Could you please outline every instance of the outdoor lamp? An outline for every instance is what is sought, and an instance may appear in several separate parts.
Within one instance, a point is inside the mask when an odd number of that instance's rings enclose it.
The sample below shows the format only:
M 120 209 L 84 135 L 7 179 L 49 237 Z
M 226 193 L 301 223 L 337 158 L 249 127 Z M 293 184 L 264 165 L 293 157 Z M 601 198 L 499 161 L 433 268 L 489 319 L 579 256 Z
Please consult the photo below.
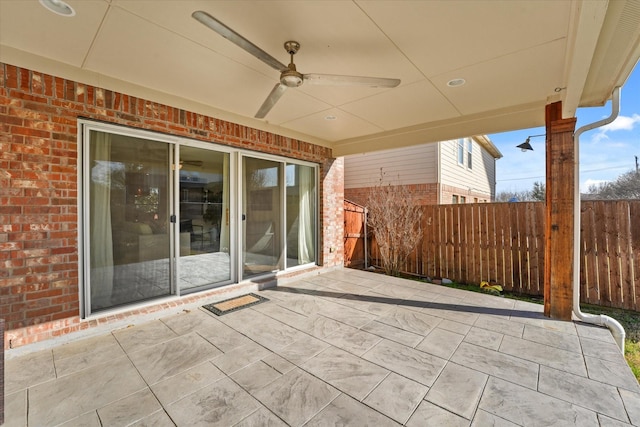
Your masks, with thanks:
M 528 136 L 525 141 L 521 144 L 517 145 L 516 147 L 521 149 L 522 152 L 530 151 L 534 151 L 530 143 L 530 138 L 535 137 L 545 136 L 545 134 L 540 134 L 542 135 L 536 135 Z

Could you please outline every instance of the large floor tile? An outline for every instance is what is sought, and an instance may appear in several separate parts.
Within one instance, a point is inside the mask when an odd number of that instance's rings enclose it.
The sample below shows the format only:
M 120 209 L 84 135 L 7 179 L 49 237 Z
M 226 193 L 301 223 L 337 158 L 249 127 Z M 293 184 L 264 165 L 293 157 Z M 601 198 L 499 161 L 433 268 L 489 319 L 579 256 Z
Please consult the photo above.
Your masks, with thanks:
M 463 341 L 468 343 L 487 348 L 493 350 L 498 350 L 503 339 L 505 335 L 497 332 L 487 330 L 482 328 L 472 327 L 465 337 Z
M 636 426 L 640 426 L 640 393 L 634 393 L 627 390 L 622 389 L 618 391 L 623 401 L 629 417 L 632 424 Z
M 347 325 L 345 327 L 338 330 L 323 339 L 334 346 L 359 356 L 366 352 L 379 342 L 382 338 L 378 336 L 361 330 Z
M 542 344 L 519 338 L 509 336 L 505 336 L 499 349 L 500 352 L 521 358 L 532 362 L 562 370 L 586 377 L 587 374 L 584 360 L 581 354 Z
M 428 334 L 421 343 L 416 346 L 416 349 L 423 351 L 443 359 L 449 359 L 465 336 L 437 327 Z
M 331 347 L 301 365 L 302 368 L 319 378 L 358 400 L 362 400 L 388 375 L 389 371 L 359 358 L 343 350 Z
M 306 316 L 290 310 L 286 308 L 286 304 L 268 303 L 270 304 L 261 304 L 257 305 L 252 309 L 292 327 L 297 328 L 297 325 L 306 320 Z
M 212 362 L 217 367 L 226 374 L 229 375 L 243 368 L 248 365 L 268 356 L 272 353 L 269 350 L 254 342 L 250 342 L 247 344 L 236 348 L 215 358 Z
M 319 309 L 318 313 L 335 320 L 357 328 L 359 328 L 363 326 L 376 318 L 376 315 L 372 314 L 345 306 L 333 301 L 325 300 L 320 302 L 319 303 Z
M 254 393 L 275 380 L 281 376 L 282 374 L 267 364 L 261 361 L 259 361 L 245 367 L 229 376 L 245 390 L 250 393 Z
M 364 359 L 372 362 L 383 367 L 427 386 L 431 386 L 445 365 L 446 360 L 434 356 L 415 349 L 410 348 L 394 342 L 384 340 L 378 344 L 371 350 L 363 355 Z
M 152 392 L 147 388 L 118 400 L 98 409 L 98 414 L 103 425 L 119 425 L 126 426 L 140 421 L 154 413 L 160 411 L 162 407 Z
M 406 424 L 406 426 L 411 427 L 436 426 L 461 427 L 469 427 L 469 421 L 459 416 L 445 410 L 427 401 L 423 401 Z
M 151 389 L 160 402 L 165 406 L 182 398 L 223 378 L 224 374 L 210 362 L 207 361 L 193 367 L 152 385 Z
M 305 425 L 305 427 L 335 427 L 364 426 L 387 427 L 400 427 L 398 423 L 345 394 L 341 394 Z
M 406 422 L 422 400 L 429 389 L 425 386 L 409 379 L 393 373 L 391 373 L 383 380 L 381 384 L 370 393 L 363 402 L 385 415 L 402 424 Z
M 479 404 L 479 408 L 498 417 L 502 418 L 521 426 L 567 426 L 598 427 L 598 422 L 596 413 L 570 403 L 497 378 L 490 378 Z
M 581 353 L 581 349 L 580 342 L 576 334 L 569 334 L 555 331 L 540 327 L 529 325 L 525 325 L 523 335 L 524 339 L 553 347 L 559 348 L 563 350 Z
M 173 331 L 163 322 L 157 320 L 140 325 L 114 331 L 113 334 L 119 343 L 126 352 L 130 353 L 147 348 L 154 345 L 164 342 L 176 337 L 178 335 Z
M 537 387 L 539 365 L 529 361 L 485 348 L 463 342 L 449 360 L 463 366 L 468 366 L 483 373 L 513 382 L 535 390 Z
M 440 296 L 436 301 L 428 303 L 426 307 L 422 309 L 422 313 L 468 325 L 472 325 L 477 321 L 479 314 L 469 310 L 469 307 L 464 306 L 457 304 L 461 300 L 447 301 L 444 296 Z
M 321 315 L 314 314 L 308 317 L 307 317 L 296 326 L 296 328 L 304 332 L 317 338 L 323 339 L 339 329 L 346 326 L 345 324 Z
M 598 419 L 600 423 L 600 427 L 632 427 L 632 425 L 627 423 L 622 422 L 611 418 L 601 414 L 598 414 Z
M 27 420 L 27 410 L 28 406 L 27 397 L 27 391 L 26 389 L 4 396 L 4 422 L 3 427 L 22 427 L 28 425 Z
M 397 327 L 392 326 L 376 321 L 372 321 L 363 326 L 361 329 L 365 331 L 376 335 L 382 338 L 402 344 L 409 347 L 414 347 L 423 340 L 423 336 L 415 333 L 406 331 Z
M 204 309 L 197 309 L 195 310 L 187 311 L 174 315 L 163 318 L 160 320 L 164 323 L 174 332 L 179 335 L 190 333 L 210 322 L 217 321 L 211 315 L 204 311 Z
M 519 323 L 504 319 L 492 316 L 480 316 L 473 326 L 495 332 L 520 338 L 522 337 L 524 329 L 524 324 Z
M 582 322 L 575 322 L 575 326 L 578 334 L 581 338 L 585 338 L 592 339 L 615 344 L 615 340 L 612 335 L 610 330 L 605 327 Z
M 621 421 L 628 422 L 628 417 L 622 401 L 615 387 L 565 372 L 543 366 L 542 365 L 540 371 L 539 390 L 541 392 L 590 409 Z
M 250 415 L 238 423 L 233 426 L 235 427 L 287 427 L 287 424 L 266 408 L 262 407 Z
M 300 426 L 312 418 L 341 393 L 339 391 L 313 376 L 299 369 L 294 369 L 260 390 L 254 395 L 262 404 L 291 426 Z
M 396 310 L 384 316 L 379 317 L 377 321 L 403 330 L 425 336 L 443 320 L 441 318 L 419 312 L 402 307 L 398 307 Z
M 394 309 L 395 305 L 386 299 L 376 297 L 369 293 L 365 293 L 358 295 L 348 294 L 339 299 L 336 300 L 337 303 L 348 306 L 355 309 L 379 316 L 387 313 Z
M 425 399 L 435 404 L 467 419 L 471 420 L 488 379 L 488 375 L 482 373 L 469 368 L 452 363 L 449 363 L 444 369 L 434 384 L 429 391 Z
M 328 343 L 309 335 L 303 335 L 300 339 L 288 346 L 278 351 L 277 354 L 295 365 L 300 365 L 318 354 L 330 346 Z
M 99 417 L 98 413 L 94 410 L 81 415 L 77 417 L 58 425 L 57 427 L 76 427 L 80 426 L 85 427 L 102 427 L 103 425 Z M 135 424 L 128 424 L 130 425 L 136 425 Z
M 489 413 L 483 410 L 478 410 L 471 424 L 471 427 L 518 427 L 518 425 L 497 416 Z
M 178 427 L 185 426 L 201 426 L 205 427 L 214 426 L 224 427 L 233 425 L 251 414 L 260 407 L 258 402 L 230 379 L 226 378 L 201 389 L 167 406 L 167 412 Z
M 44 351 L 35 352 L 18 358 L 5 360 L 5 377 L 4 379 L 5 391 L 7 395 L 12 393 L 56 378 L 55 366 L 54 365 L 53 354 L 51 350 L 42 350 Z
M 180 336 L 169 341 L 129 354 L 130 358 L 145 380 L 150 385 L 154 384 L 162 380 L 173 376 L 213 358 L 221 353 L 218 349 L 195 333 Z
M 252 340 L 273 351 L 286 347 L 302 337 L 304 333 L 266 315 L 254 310 L 249 309 L 236 312 L 220 317 L 224 323 L 242 333 Z
M 593 357 L 585 356 L 584 358 L 587 368 L 589 378 L 601 382 L 617 387 L 626 389 L 636 393 L 640 393 L 640 385 L 634 376 L 628 364 L 621 361 L 617 362 L 608 361 Z
M 124 356 L 124 351 L 113 335 L 109 334 L 101 336 L 95 337 L 63 345 L 53 350 L 56 375 L 59 377 L 84 369 L 88 367 L 98 365 L 119 357 Z
M 175 427 L 175 425 L 169 416 L 164 409 L 162 409 L 130 425 L 129 427 Z
M 251 340 L 244 335 L 223 323 L 216 320 L 217 321 L 205 322 L 199 325 L 194 331 L 208 341 L 221 351 L 225 353 L 244 345 L 251 343 Z
M 603 340 L 580 337 L 582 349 L 584 355 L 609 361 L 616 362 L 624 362 L 624 357 L 618 346 L 614 343 L 607 340 Z
M 136 369 L 125 356 L 106 363 L 92 367 L 34 387 L 29 390 L 29 423 L 37 426 L 54 425 L 76 417 L 87 412 L 107 405 L 121 398 L 146 388 L 146 384 L 138 373 Z

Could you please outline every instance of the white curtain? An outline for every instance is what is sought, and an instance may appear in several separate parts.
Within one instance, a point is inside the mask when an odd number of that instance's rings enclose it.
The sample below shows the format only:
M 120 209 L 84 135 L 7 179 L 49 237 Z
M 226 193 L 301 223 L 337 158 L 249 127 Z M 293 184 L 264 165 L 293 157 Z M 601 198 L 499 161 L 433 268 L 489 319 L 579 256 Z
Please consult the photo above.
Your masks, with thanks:
M 110 158 L 111 150 L 111 138 L 109 134 L 98 132 L 91 132 L 92 137 L 90 147 L 91 180 L 89 188 L 90 196 L 90 277 L 91 303 L 92 309 L 111 306 L 114 271 L 113 266 L 113 244 L 111 218 L 111 195 L 112 175 Z
M 298 246 L 298 260 L 299 264 L 305 264 L 315 261 L 314 228 L 314 199 L 313 195 L 314 191 L 314 168 L 305 166 L 297 166 L 298 172 L 299 204 Z
M 222 206 L 222 212 L 220 236 L 220 252 L 230 253 L 230 213 L 229 209 L 230 199 L 229 188 L 230 172 L 229 170 L 230 154 L 224 154 L 223 167 L 223 183 Z

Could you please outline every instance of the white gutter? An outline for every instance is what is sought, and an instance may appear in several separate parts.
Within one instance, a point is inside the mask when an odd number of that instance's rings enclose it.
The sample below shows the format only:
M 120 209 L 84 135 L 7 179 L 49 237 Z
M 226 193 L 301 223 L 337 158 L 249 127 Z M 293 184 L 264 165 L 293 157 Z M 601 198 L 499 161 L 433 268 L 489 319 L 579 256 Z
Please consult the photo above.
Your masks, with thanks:
M 620 106 L 620 87 L 616 87 L 613 92 L 612 97 L 612 112 L 610 116 L 604 119 L 582 126 L 575 132 L 574 139 L 575 162 L 574 169 L 575 176 L 574 211 L 574 226 L 573 289 L 573 311 L 580 321 L 607 327 L 611 332 L 620 350 L 624 355 L 625 337 L 625 331 L 621 324 L 616 320 L 606 315 L 594 315 L 582 313 L 580 307 L 580 228 L 581 206 L 579 179 L 579 139 L 582 133 L 603 126 L 612 122 L 618 117 Z

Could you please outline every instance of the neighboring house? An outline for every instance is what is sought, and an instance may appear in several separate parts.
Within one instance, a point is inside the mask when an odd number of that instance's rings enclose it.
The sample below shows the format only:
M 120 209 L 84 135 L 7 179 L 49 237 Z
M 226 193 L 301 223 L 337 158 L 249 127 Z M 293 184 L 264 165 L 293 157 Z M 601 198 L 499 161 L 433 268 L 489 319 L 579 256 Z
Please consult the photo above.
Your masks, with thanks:
M 359 204 L 365 205 L 370 189 L 380 182 L 382 170 L 384 184 L 407 186 L 420 204 L 483 203 L 494 201 L 495 196 L 496 160 L 503 156 L 486 135 L 472 137 L 354 155 L 345 156 L 345 198 Z

